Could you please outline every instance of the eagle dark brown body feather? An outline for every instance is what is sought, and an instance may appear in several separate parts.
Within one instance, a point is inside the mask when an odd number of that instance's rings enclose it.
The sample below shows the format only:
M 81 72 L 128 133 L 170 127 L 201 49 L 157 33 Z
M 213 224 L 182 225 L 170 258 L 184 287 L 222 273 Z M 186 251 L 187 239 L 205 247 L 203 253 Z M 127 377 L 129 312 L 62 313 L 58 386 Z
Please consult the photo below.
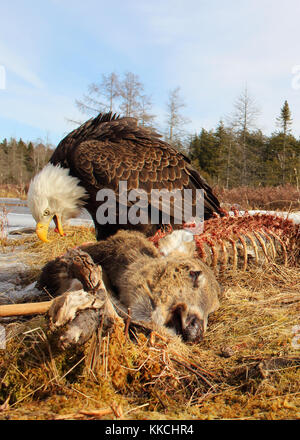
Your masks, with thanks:
M 147 192 L 149 202 L 152 189 L 182 190 L 189 188 L 193 190 L 197 189 L 204 189 L 204 213 L 205 219 L 210 218 L 214 212 L 221 213 L 219 202 L 209 186 L 197 171 L 191 165 L 189 159 L 162 140 L 158 134 L 137 125 L 136 119 L 127 117 L 121 118 L 108 112 L 92 119 L 73 131 L 60 142 L 50 160 L 52 164 L 61 166 L 69 169 L 72 176 L 79 178 L 81 184 L 86 190 L 89 195 L 86 206 L 94 221 L 97 233 L 97 239 L 103 239 L 112 234 L 121 228 L 132 228 L 141 230 L 149 235 L 153 234 L 161 225 L 141 225 L 118 225 L 118 219 L 116 225 L 105 225 L 97 226 L 96 213 L 98 206 L 103 202 L 96 202 L 96 196 L 99 189 L 106 188 L 112 189 L 118 194 L 118 186 L 120 181 L 127 181 L 127 190 L 142 189 Z

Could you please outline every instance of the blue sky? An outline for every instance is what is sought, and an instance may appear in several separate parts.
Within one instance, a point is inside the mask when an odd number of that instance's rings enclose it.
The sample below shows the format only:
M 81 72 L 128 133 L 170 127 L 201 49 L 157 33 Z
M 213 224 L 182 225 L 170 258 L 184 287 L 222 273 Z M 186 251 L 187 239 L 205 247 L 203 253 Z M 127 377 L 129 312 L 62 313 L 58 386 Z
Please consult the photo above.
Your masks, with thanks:
M 90 83 L 100 81 L 102 73 L 131 71 L 139 76 L 145 87 L 145 92 L 152 96 L 153 111 L 157 116 L 157 127 L 164 124 L 166 103 L 169 90 L 179 86 L 186 105 L 184 113 L 191 121 L 186 128 L 192 133 L 199 132 L 203 126 L 207 129 L 214 128 L 220 119 L 232 112 L 234 101 L 244 88 L 246 83 L 249 91 L 261 109 L 257 124 L 267 135 L 276 129 L 275 120 L 285 99 L 289 102 L 294 122 L 293 129 L 296 136 L 300 136 L 300 81 L 295 74 L 300 71 L 300 2 L 293 0 L 280 1 L 276 0 L 176 0 L 115 0 L 111 2 L 99 0 L 7 0 L 0 5 L 0 74 L 5 70 L 5 88 L 0 90 L 0 140 L 14 136 L 25 140 L 41 138 L 55 144 L 74 127 L 65 118 L 84 119 L 75 106 L 75 99 L 81 98 Z

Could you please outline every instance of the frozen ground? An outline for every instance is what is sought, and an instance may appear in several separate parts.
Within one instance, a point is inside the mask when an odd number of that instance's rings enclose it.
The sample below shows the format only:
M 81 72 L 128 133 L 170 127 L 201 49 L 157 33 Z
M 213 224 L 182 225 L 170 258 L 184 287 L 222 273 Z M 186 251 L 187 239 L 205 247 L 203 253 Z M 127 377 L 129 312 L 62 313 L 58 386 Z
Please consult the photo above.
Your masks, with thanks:
M 300 224 L 300 211 L 292 213 L 286 212 L 269 211 L 263 210 L 248 210 L 249 214 L 252 215 L 259 213 L 264 214 L 270 214 L 280 216 L 294 221 L 294 223 L 299 224 Z M 242 213 L 244 213 L 244 211 L 239 211 Z
M 0 304 L 7 304 L 24 302 L 29 301 L 33 301 L 42 294 L 35 286 L 36 282 L 24 287 L 21 282 L 20 274 L 24 273 L 28 267 L 26 263 L 26 249 L 22 246 L 14 246 L 10 248 L 6 249 L 5 253 L 0 253 Z M 0 322 L 4 323 L 10 321 L 10 318 L 0 318 Z
M 13 231 L 17 230 L 21 228 L 30 228 L 34 229 L 36 224 L 36 223 L 31 214 L 27 213 L 8 213 L 7 215 L 7 219 L 8 223 L 7 230 L 9 234 Z M 83 218 L 70 219 L 69 224 L 73 226 L 80 225 L 92 225 L 92 220 L 88 218 L 82 217 Z M 53 226 L 54 228 L 54 223 Z
M 39 292 L 33 283 L 25 288 L 20 286 L 20 281 L 17 274 L 27 269 L 26 260 L 26 249 L 14 246 L 10 252 L 7 248 L 5 253 L 0 253 L 0 303 L 18 302 L 25 301 L 39 295 Z M 34 232 L 35 222 L 24 202 L 18 199 L 6 199 L 2 198 L 0 201 L 0 222 L 4 220 L 4 228 L 0 229 L 0 233 L 5 234 L 10 238 L 16 238 L 16 235 L 11 235 L 12 232 L 25 228 L 27 233 Z M 252 215 L 259 212 L 287 217 L 299 225 L 300 222 L 300 212 L 293 213 L 270 211 L 248 211 Z M 73 219 L 70 222 L 71 225 L 92 225 L 92 220 L 87 212 L 83 211 L 79 218 Z M 3 208 L 7 211 L 3 215 Z
M 23 228 L 27 228 L 34 229 L 36 224 L 27 206 L 26 201 L 21 200 L 16 198 L 0 198 L 0 219 L 4 220 L 5 224 L 5 232 L 10 236 L 10 232 Z M 83 210 L 79 217 L 75 219 L 71 219 L 69 223 L 74 226 L 79 225 L 92 225 L 92 220 L 87 211 Z M 54 224 L 51 226 L 54 227 Z
M 25 288 L 21 286 L 19 274 L 25 271 L 28 267 L 26 263 L 26 248 L 13 246 L 5 249 L 5 253 L 0 253 L 0 305 L 3 304 L 31 301 L 36 297 L 40 295 L 40 291 L 35 287 L 35 283 L 31 284 Z M 19 199 L 0 198 L 0 225 L 3 224 L 3 226 L 0 230 L 0 234 L 2 238 L 6 237 L 14 240 L 22 235 L 34 232 L 36 224 L 25 202 Z M 79 217 L 70 221 L 70 225 L 91 225 L 92 221 L 88 213 L 84 210 Z M 3 318 L 2 320 L 8 320 Z

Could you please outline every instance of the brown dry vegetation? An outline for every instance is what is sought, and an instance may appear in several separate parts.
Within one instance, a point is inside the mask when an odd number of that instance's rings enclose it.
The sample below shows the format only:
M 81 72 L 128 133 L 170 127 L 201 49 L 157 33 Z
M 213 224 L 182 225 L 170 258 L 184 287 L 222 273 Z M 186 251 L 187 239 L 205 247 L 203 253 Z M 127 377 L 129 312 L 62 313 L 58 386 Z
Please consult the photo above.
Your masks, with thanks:
M 230 208 L 230 206 L 237 205 L 239 209 L 245 209 L 247 210 L 252 209 L 275 210 L 287 210 L 295 211 L 300 210 L 300 191 L 297 187 L 287 184 L 283 186 L 271 187 L 240 187 L 229 189 L 216 187 L 214 190 L 220 201 L 224 204 L 226 208 Z
M 2 197 L 19 198 L 23 200 L 25 200 L 27 196 L 28 185 L 6 184 L 1 184 L 0 187 L 0 198 Z
M 208 332 L 201 344 L 184 344 L 177 337 L 169 341 L 165 335 L 152 334 L 147 336 L 138 330 L 128 338 L 121 325 L 115 327 L 107 334 L 99 332 L 84 346 L 61 351 L 56 348 L 55 336 L 49 333 L 45 316 L 36 317 L 21 323 L 11 323 L 7 325 L 7 345 L 0 358 L 0 418 L 23 419 L 195 419 L 295 419 L 300 417 L 300 351 L 291 344 L 294 337 L 292 328 L 299 323 L 300 305 L 300 284 L 299 269 L 282 267 L 270 264 L 265 267 L 256 267 L 247 271 L 227 272 L 221 280 L 224 290 L 220 299 L 221 308 L 210 317 Z M 93 232 L 84 228 L 70 228 L 65 239 L 55 239 L 46 246 L 32 237 L 17 242 L 26 246 L 26 261 L 31 267 L 23 280 L 25 284 L 37 277 L 40 267 L 47 261 L 62 253 L 68 248 L 94 239 Z
M 283 186 L 255 187 L 239 187 L 228 189 L 215 186 L 214 191 L 222 203 L 228 208 L 233 205 L 237 205 L 242 209 L 291 210 L 293 211 L 300 210 L 300 190 L 295 186 L 288 184 Z M 29 185 L 3 184 L 0 187 L 0 197 L 10 197 L 26 199 L 26 195 Z

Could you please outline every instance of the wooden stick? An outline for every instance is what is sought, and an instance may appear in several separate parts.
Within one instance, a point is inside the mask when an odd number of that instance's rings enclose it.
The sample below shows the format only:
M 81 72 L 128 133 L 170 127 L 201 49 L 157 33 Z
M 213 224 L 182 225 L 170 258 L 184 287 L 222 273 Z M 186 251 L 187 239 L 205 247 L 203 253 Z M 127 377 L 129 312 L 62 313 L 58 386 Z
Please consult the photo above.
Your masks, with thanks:
M 38 314 L 42 314 L 46 313 L 49 309 L 53 301 L 53 300 L 49 301 L 30 303 L 26 303 L 14 304 L 4 305 L 0 306 L 0 317 L 14 316 L 25 315 Z
M 99 290 L 100 288 L 105 289 L 105 287 L 102 278 L 102 271 L 101 267 L 95 264 L 89 254 L 88 254 L 80 249 L 73 249 L 61 259 L 65 259 L 65 262 L 68 266 L 68 270 L 72 273 L 72 277 L 76 278 L 82 282 L 85 291 L 93 293 Z M 23 315 L 42 314 L 46 313 L 49 309 L 53 301 L 47 301 L 45 302 L 14 304 L 0 306 L 0 317 L 15 316 Z

